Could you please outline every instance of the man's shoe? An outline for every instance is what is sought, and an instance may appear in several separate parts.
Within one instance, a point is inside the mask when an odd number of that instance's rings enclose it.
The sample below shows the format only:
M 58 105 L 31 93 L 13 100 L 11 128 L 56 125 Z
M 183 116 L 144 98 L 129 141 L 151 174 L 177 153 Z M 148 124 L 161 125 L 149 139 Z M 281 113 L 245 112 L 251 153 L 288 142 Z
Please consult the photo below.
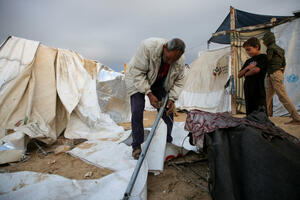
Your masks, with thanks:
M 172 143 L 173 139 L 172 136 L 167 136 L 167 143 Z
M 133 149 L 132 153 L 132 157 L 136 160 L 138 160 L 141 153 L 141 148 L 137 148 Z

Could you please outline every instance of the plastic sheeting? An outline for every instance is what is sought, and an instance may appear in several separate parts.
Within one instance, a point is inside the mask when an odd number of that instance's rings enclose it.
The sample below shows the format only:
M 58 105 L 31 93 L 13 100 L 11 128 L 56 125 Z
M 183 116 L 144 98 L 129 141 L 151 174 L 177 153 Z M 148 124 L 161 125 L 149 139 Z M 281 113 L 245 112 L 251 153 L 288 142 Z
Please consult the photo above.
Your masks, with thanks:
M 134 166 L 135 162 L 132 158 L 131 154 L 132 148 L 128 142 L 128 138 L 131 132 L 127 130 L 121 140 L 115 141 L 111 140 L 111 138 L 102 138 L 102 141 L 97 140 L 89 141 L 83 143 L 69 152 L 70 154 L 94 165 L 100 167 L 108 168 L 112 170 L 122 170 L 127 169 Z M 145 162 L 147 162 L 148 168 L 150 172 L 159 173 L 163 171 L 164 161 L 184 154 L 191 150 L 196 152 L 198 151 L 196 147 L 189 144 L 188 136 L 188 131 L 184 131 L 184 122 L 175 122 L 173 127 L 172 134 L 173 139 L 172 144 L 166 144 L 166 138 L 167 128 L 165 124 L 161 119 L 149 147 L 146 157 Z M 119 143 L 127 140 L 127 142 L 123 143 Z
M 146 157 L 147 163 L 148 163 L 149 171 L 155 173 L 159 173 L 163 171 L 165 156 L 166 145 L 167 131 L 167 127 L 165 123 L 164 123 L 161 118 L 158 125 L 156 130 L 149 147 Z M 142 148 L 144 148 L 144 145 L 142 145 Z
M 229 76 L 229 67 L 230 47 L 220 49 L 216 50 L 206 51 L 200 54 L 198 58 L 191 64 L 189 69 L 185 78 L 185 82 L 183 90 L 179 97 L 178 101 L 176 103 L 176 107 L 180 109 L 192 110 L 193 109 L 198 109 L 210 112 L 223 112 L 230 111 L 230 96 L 228 92 L 223 88 Z
M 289 22 L 285 23 L 276 27 L 271 30 L 274 32 L 277 44 L 285 50 L 285 55 L 287 66 L 284 75 L 284 84 L 286 88 L 288 95 L 292 101 L 296 108 L 300 114 L 300 56 L 299 58 L 300 52 L 300 20 L 299 18 Z M 289 114 L 279 100 L 277 95 L 274 95 L 273 102 L 273 116 L 281 116 Z
M 261 24 L 270 23 L 272 18 L 276 18 L 277 22 L 279 22 L 289 17 L 287 16 L 279 16 L 263 15 L 255 14 L 236 9 L 235 10 L 235 28 L 239 28 Z M 230 44 L 230 35 L 228 32 L 227 34 L 223 34 L 216 36 L 212 36 L 209 40 L 208 42 L 213 42 L 223 44 Z M 229 31 L 231 30 L 230 21 L 230 13 L 229 13 L 224 20 L 215 33 L 219 32 L 224 31 Z
M 113 161 L 113 156 L 117 157 L 117 165 L 113 163 L 110 165 L 119 167 L 122 160 L 119 156 L 126 154 L 125 158 L 131 157 L 131 148 L 117 143 L 127 138 L 126 132 L 112 120 L 108 114 L 102 113 L 98 101 L 96 88 L 97 70 L 97 63 L 83 58 L 77 53 L 67 50 L 60 49 L 58 50 L 36 44 L 37 50 L 32 48 L 34 42 L 13 37 L 7 40 L 1 51 L 3 58 L 0 64 L 0 80 L 2 84 L 0 100 L 1 124 L 2 152 L 13 151 L 17 150 L 23 153 L 23 151 L 16 148 L 17 144 L 22 143 L 25 134 L 32 138 L 36 138 L 49 144 L 55 141 L 65 128 L 65 137 L 72 138 L 86 138 L 90 140 L 88 144 L 101 143 L 102 150 L 106 150 L 105 156 L 100 162 L 102 166 L 112 168 L 105 164 L 107 160 Z M 32 173 L 1 174 L 0 183 L 6 180 L 15 185 L 0 184 L 0 197 L 6 199 L 30 199 L 34 198 L 45 199 L 67 199 L 71 198 L 86 199 L 118 199 L 122 197 L 137 161 L 131 159 L 131 165 L 123 168 L 115 168 L 117 172 L 99 180 L 100 185 L 94 187 L 91 181 L 76 181 L 53 175 L 41 175 L 43 180 L 36 180 Z M 148 168 L 145 163 L 142 168 L 132 194 L 132 199 L 146 199 L 146 184 Z M 16 66 L 23 70 L 8 73 L 7 62 L 12 65 L 17 62 Z M 20 133 L 21 138 L 17 137 L 12 140 L 3 140 L 14 137 L 16 133 Z M 16 151 L 13 160 L 20 159 L 21 154 L 17 155 Z M 6 137 L 7 129 L 15 131 Z M 15 45 L 9 45 L 18 40 L 22 41 Z M 24 50 L 23 54 L 18 53 L 19 49 Z M 119 148 L 114 148 L 107 152 L 110 146 Z M 31 60 L 27 57 L 31 51 Z M 40 195 L 35 195 L 38 189 Z M 27 48 L 27 43 L 32 45 Z
M 8 39 L 1 50 L 0 57 L 0 67 L 1 65 L 0 72 L 0 88 L 2 92 L 4 88 L 5 87 L 9 87 L 9 85 L 8 84 L 20 74 L 21 74 L 26 67 L 28 65 L 32 63 L 34 59 L 39 43 L 40 42 L 27 40 L 20 38 L 14 37 L 10 37 L 12 38 Z
M 118 171 L 112 174 L 106 176 L 100 179 L 88 180 L 74 180 L 62 177 L 57 175 L 43 174 L 32 172 L 26 172 L 28 171 L 13 173 L 4 173 L 0 174 L 0 199 L 12 200 L 17 199 L 29 200 L 36 199 L 43 199 L 47 200 L 54 199 L 71 199 L 102 200 L 117 200 L 122 199 L 132 173 L 133 173 L 133 168 L 130 169 Z M 142 164 L 141 172 L 138 177 L 134 188 L 133 188 L 131 200 L 135 200 L 146 199 L 147 194 L 145 178 L 143 177 L 147 177 L 147 166 Z
M 72 139 L 78 138 L 97 139 L 103 137 L 102 134 L 110 134 L 114 136 L 123 132 L 125 130 L 121 127 L 116 125 L 114 121 L 106 113 L 102 113 L 97 99 L 96 84 L 96 76 L 97 70 L 86 70 L 84 59 L 76 53 L 65 50 L 59 50 L 58 53 L 56 66 L 57 70 L 57 91 L 62 103 L 66 109 L 70 117 L 65 132 L 65 137 Z M 94 63 L 94 68 L 96 69 L 96 63 Z
M 129 122 L 131 117 L 130 104 L 130 100 L 126 90 L 124 74 L 118 73 L 120 72 L 115 72 L 109 68 L 105 66 L 101 65 L 98 73 L 97 82 L 97 89 L 98 101 L 102 112 L 107 113 L 116 123 L 123 122 Z
M 109 115 L 102 113 L 99 104 L 96 90 L 97 68 L 97 63 L 82 57 L 77 53 L 67 50 L 50 48 L 33 41 L 14 37 L 10 37 L 3 45 L 0 52 L 0 129 L 0 138 L 14 131 L 23 133 L 31 138 L 36 138 L 48 144 L 55 142 L 57 138 L 65 128 L 66 137 L 73 138 L 80 138 L 97 139 L 105 137 L 109 137 L 113 140 L 119 137 L 124 131 L 122 127 L 116 125 Z
M 100 140 L 86 141 L 70 151 L 68 153 L 98 167 L 108 168 L 117 172 L 120 173 L 127 170 L 127 174 L 129 178 L 125 181 L 128 183 L 132 173 L 136 165 L 137 161 L 132 158 L 131 154 L 132 150 L 131 146 L 126 145 L 126 143 L 120 143 L 129 137 L 130 131 L 125 132 L 123 137 L 116 141 L 112 141 L 110 137 Z M 152 139 L 157 142 L 151 143 L 147 157 L 144 161 L 138 175 L 134 188 L 131 199 L 147 199 L 147 178 L 149 169 L 148 164 L 149 163 L 151 167 L 161 167 L 157 169 L 162 171 L 163 167 L 163 155 L 161 151 L 164 150 L 165 146 L 162 146 L 160 141 L 165 141 L 167 139 L 162 140 L 163 134 L 156 134 L 157 139 Z M 117 194 L 110 194 L 112 198 L 108 199 L 117 199 L 117 197 L 120 199 L 119 195 L 120 191 L 118 191 Z M 159 131 L 160 133 L 164 133 L 165 139 L 166 137 L 166 127 L 162 127 L 164 131 Z M 114 180 L 114 185 L 118 185 L 121 180 Z M 148 162 L 148 155 L 151 157 L 154 163 Z M 162 130 L 159 127 L 158 130 Z M 153 169 L 157 170 L 156 168 Z
M 9 79 L 5 76 L 1 76 L 1 81 L 5 80 L 8 81 L 0 90 L 0 111 L 1 135 L 5 134 L 8 129 L 20 131 L 28 135 L 32 138 L 36 138 L 48 144 L 54 142 L 58 136 L 65 127 L 66 120 L 63 119 L 63 110 L 57 97 L 55 81 L 55 71 L 54 66 L 57 50 L 41 45 L 38 46 L 38 42 L 12 37 L 11 37 L 2 48 L 0 53 L 4 61 L 0 65 L 2 69 L 2 72 L 12 67 L 14 68 L 14 76 Z M 26 57 L 31 56 L 31 62 L 27 57 L 24 61 L 20 60 L 23 55 Z M 32 43 L 32 45 L 28 45 L 28 43 Z M 21 49 L 23 53 L 19 53 Z M 10 45 L 12 43 L 15 45 Z
M 117 141 L 113 141 L 109 138 L 102 138 L 102 141 L 97 140 L 89 141 L 83 143 L 69 152 L 70 154 L 83 160 L 93 164 L 96 166 L 101 167 L 108 168 L 112 170 L 122 170 L 134 167 L 137 161 L 133 160 L 131 153 L 132 151 L 132 147 L 120 142 L 126 141 L 130 134 L 128 130 L 122 139 Z M 148 167 L 150 172 L 162 172 L 165 158 L 166 138 L 167 129 L 165 123 L 161 120 L 154 135 L 149 147 L 146 158 L 144 162 L 147 162 Z M 141 148 L 144 148 L 143 144 Z
M 83 121 L 82 121 L 75 113 L 71 115 L 70 120 L 65 131 L 65 137 L 71 139 L 77 139 L 84 138 L 90 140 L 96 140 L 96 139 L 100 140 L 103 138 L 110 138 L 111 141 L 115 141 L 119 139 L 122 135 L 124 133 L 124 129 L 120 126 L 118 126 L 110 119 L 108 115 L 101 113 L 101 116 L 103 121 L 97 123 L 94 127 L 90 127 Z
M 34 41 L 30 41 L 23 39 L 15 37 L 10 37 L 1 49 L 0 54 L 0 138 L 5 137 L 7 129 L 13 129 L 20 120 L 24 120 L 24 117 L 29 115 L 31 110 L 31 104 L 30 99 L 32 99 L 35 80 L 31 78 L 31 73 L 32 71 L 34 58 L 39 44 L 39 42 Z
M 27 143 L 27 139 L 24 134 L 25 133 L 19 132 L 14 132 L 0 139 L 0 164 L 4 164 L 6 163 L 20 161 L 24 156 L 25 151 Z
M 81 144 L 75 148 L 68 152 L 72 155 L 90 163 L 98 167 L 103 168 L 107 168 L 116 171 L 132 168 L 136 166 L 136 161 L 131 157 L 132 148 L 123 143 L 119 143 L 108 141 L 99 141 L 93 140 L 95 141 L 87 141 Z
M 130 98 L 127 93 L 126 87 L 125 85 L 124 74 L 114 71 L 108 67 L 103 65 L 98 64 L 100 69 L 98 73 L 97 84 L 97 89 L 98 101 L 102 112 L 108 114 L 116 123 L 123 122 L 130 122 L 131 116 Z M 149 98 L 145 95 L 145 110 L 148 111 L 157 111 L 150 103 Z
M 172 132 L 171 134 L 173 138 L 172 144 L 178 147 L 183 148 L 188 151 L 191 151 L 198 152 L 197 148 L 196 146 L 192 146 L 189 142 L 189 140 L 188 136 L 189 132 L 184 129 L 185 125 L 185 122 L 174 122 Z

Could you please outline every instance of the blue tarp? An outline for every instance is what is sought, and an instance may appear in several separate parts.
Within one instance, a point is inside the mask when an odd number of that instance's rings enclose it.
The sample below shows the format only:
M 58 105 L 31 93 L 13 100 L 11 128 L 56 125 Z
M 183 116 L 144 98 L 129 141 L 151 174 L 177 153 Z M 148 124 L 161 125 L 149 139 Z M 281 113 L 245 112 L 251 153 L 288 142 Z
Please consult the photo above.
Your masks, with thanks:
M 243 11 L 236 9 L 235 10 L 235 28 L 240 28 L 244 27 L 270 23 L 271 18 L 275 18 L 277 19 L 276 23 L 277 23 L 283 20 L 292 17 L 290 16 L 278 16 L 262 15 L 254 14 Z M 231 35 L 228 34 L 224 35 L 219 35 L 214 37 L 214 36 L 211 37 L 208 42 L 210 43 L 211 42 L 223 44 L 230 44 L 230 36 Z M 230 13 L 229 13 L 224 20 L 215 33 L 223 31 L 229 31 L 230 29 Z

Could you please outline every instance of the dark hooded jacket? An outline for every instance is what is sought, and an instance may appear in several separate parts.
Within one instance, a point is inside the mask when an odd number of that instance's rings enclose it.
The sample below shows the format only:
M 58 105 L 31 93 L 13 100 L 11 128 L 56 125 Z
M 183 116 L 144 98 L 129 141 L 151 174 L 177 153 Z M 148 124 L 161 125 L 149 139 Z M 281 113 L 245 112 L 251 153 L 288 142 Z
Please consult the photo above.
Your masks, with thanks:
M 286 63 L 284 55 L 284 50 L 275 43 L 275 37 L 273 33 L 271 32 L 269 32 L 264 35 L 263 40 L 265 44 L 267 47 L 267 57 L 268 61 L 267 72 L 269 74 L 275 73 L 274 72 L 283 68 L 285 68 L 286 64 Z

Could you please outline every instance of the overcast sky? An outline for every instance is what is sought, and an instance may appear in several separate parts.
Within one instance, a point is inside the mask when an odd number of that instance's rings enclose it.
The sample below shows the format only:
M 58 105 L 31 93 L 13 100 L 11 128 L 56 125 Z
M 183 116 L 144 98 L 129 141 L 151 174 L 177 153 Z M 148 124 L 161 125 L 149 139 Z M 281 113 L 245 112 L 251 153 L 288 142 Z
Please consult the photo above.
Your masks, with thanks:
M 48 46 L 59 48 L 66 48 L 77 52 L 87 58 L 96 60 L 118 71 L 122 70 L 123 66 L 134 54 L 140 42 L 149 37 L 160 37 L 168 39 L 178 37 L 184 40 L 187 46 L 186 55 L 188 64 L 195 59 L 198 51 L 206 49 L 206 42 L 216 30 L 228 13 L 230 5 L 238 9 L 253 13 L 271 15 L 292 15 L 293 11 L 300 10 L 300 0 L 252 0 L 248 1 L 244 0 L 128 0 L 33 0 L 0 0 L 0 38 L 1 42 L 11 35 L 39 41 Z

